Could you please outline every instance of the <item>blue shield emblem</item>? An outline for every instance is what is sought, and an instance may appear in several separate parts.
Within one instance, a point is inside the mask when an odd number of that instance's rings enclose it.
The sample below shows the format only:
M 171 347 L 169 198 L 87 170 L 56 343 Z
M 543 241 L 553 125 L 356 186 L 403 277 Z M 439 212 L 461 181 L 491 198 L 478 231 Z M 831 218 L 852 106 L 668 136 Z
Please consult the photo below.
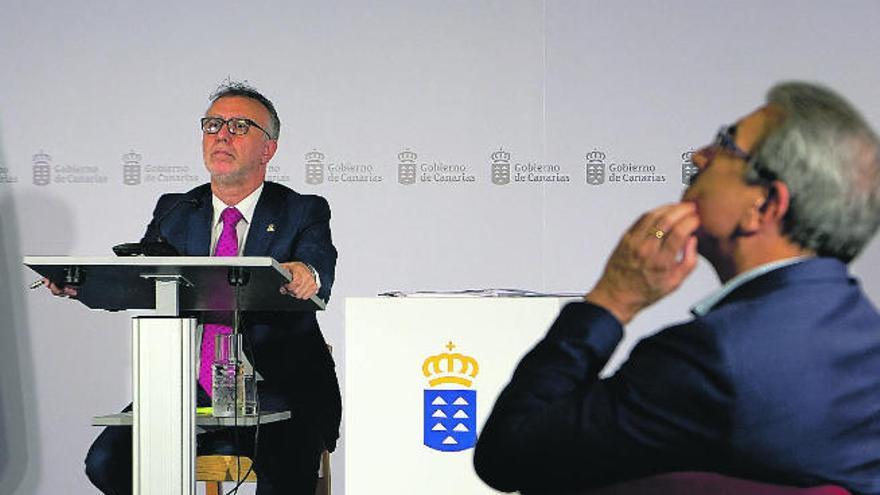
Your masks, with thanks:
M 473 448 L 476 442 L 476 391 L 467 389 L 435 390 L 425 389 L 424 394 L 424 445 L 432 449 L 443 451 L 459 451 Z

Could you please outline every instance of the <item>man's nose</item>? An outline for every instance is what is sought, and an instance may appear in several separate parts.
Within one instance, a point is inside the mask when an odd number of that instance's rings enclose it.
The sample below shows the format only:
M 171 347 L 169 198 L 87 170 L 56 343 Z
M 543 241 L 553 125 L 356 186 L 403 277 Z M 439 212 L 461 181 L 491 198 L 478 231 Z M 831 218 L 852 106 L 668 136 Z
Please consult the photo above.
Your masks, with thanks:
M 215 135 L 215 139 L 221 140 L 228 141 L 233 135 L 229 130 L 228 124 L 224 123 Z

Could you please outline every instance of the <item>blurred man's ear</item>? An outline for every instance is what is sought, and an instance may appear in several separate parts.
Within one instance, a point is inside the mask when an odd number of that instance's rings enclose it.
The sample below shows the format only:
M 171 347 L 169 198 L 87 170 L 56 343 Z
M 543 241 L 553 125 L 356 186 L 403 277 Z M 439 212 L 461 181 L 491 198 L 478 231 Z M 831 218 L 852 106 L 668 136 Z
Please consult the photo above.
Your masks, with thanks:
M 262 164 L 265 165 L 271 160 L 275 153 L 278 145 L 277 140 L 268 139 L 264 141 L 264 147 L 262 153 Z
M 781 227 L 783 219 L 788 210 L 790 197 L 787 186 L 779 181 L 774 181 L 766 186 L 754 186 L 755 190 L 759 188 L 763 191 L 755 200 L 753 207 L 745 211 L 737 227 L 739 235 L 749 235 L 758 233 L 761 229 L 770 226 L 777 228 Z
M 776 180 L 771 182 L 767 189 L 767 193 L 759 209 L 765 220 L 770 220 L 781 223 L 789 208 L 790 204 L 790 193 L 786 184 L 780 181 Z

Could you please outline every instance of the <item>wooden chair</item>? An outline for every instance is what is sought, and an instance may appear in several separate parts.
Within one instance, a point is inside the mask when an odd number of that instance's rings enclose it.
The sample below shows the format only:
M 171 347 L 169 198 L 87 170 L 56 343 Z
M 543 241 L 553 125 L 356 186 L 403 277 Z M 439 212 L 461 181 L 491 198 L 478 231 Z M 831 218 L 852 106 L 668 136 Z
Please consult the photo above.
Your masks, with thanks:
M 239 479 L 238 471 L 239 461 L 236 456 L 226 455 L 209 455 L 207 456 L 197 456 L 196 461 L 196 480 L 206 482 L 206 495 L 224 495 L 223 482 L 235 482 Z M 315 495 L 331 495 L 330 457 L 326 449 L 321 456 L 319 468 L 318 479 Z M 247 457 L 240 457 L 241 475 L 246 474 L 252 465 L 252 460 Z M 252 469 L 245 479 L 245 482 L 257 482 L 257 475 Z
M 223 482 L 237 482 L 239 462 L 237 456 L 225 455 L 196 456 L 196 480 L 206 482 L 206 495 L 224 495 L 223 488 Z M 331 495 L 330 455 L 328 451 L 324 450 L 321 455 L 319 464 L 318 481 L 316 487 L 315 495 Z M 252 470 L 248 472 L 252 465 L 252 460 L 248 457 L 242 456 L 240 462 L 241 474 L 249 473 L 244 482 L 257 482 L 256 473 Z M 332 345 L 326 344 L 331 354 L 333 350 Z

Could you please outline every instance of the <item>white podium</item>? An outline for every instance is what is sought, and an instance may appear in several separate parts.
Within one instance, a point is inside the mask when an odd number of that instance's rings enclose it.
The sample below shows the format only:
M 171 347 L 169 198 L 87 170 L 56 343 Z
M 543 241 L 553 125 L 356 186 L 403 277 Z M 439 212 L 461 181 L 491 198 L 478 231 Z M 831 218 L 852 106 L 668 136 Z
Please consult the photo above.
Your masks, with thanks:
M 279 293 L 278 288 L 290 280 L 290 274 L 273 259 L 265 257 L 24 257 L 24 264 L 54 282 L 76 286 L 78 293 L 76 299 L 90 308 L 114 311 L 129 309 L 151 310 L 152 314 L 132 318 L 132 370 L 133 414 L 96 418 L 96 424 L 133 424 L 133 494 L 138 495 L 195 494 L 196 370 L 196 314 L 208 312 L 230 312 L 234 310 L 311 311 L 324 308 L 324 302 L 315 297 L 310 301 L 300 301 Z M 261 417 L 262 423 L 289 418 L 289 412 Z M 237 424 L 253 423 L 240 418 Z
M 347 298 L 345 310 L 346 347 L 345 368 L 345 477 L 347 490 L 353 493 L 479 494 L 496 492 L 481 482 L 472 469 L 473 442 L 497 397 L 519 360 L 545 333 L 563 305 L 571 300 L 553 297 L 485 298 L 396 298 Z

